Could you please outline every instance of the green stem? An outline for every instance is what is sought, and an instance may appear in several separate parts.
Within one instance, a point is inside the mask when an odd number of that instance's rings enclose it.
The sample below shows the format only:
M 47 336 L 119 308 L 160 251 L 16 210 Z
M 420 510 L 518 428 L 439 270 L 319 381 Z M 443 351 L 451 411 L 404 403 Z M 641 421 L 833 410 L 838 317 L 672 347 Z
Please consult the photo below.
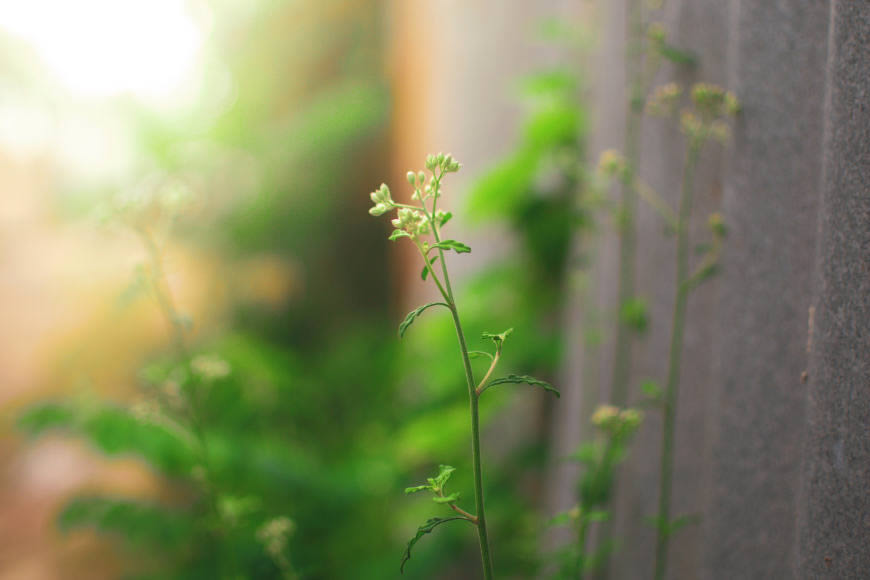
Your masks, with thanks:
M 136 229 L 147 251 L 151 265 L 152 286 L 158 306 L 169 326 L 179 359 L 189 371 L 190 354 L 186 344 L 185 331 L 180 315 L 174 303 L 162 263 L 161 253 L 153 237 L 147 227 L 141 226 Z M 208 446 L 200 413 L 201 402 L 198 395 L 199 390 L 195 388 L 183 390 L 190 426 L 197 443 L 200 462 L 204 471 L 204 491 L 209 508 L 216 523 L 220 525 L 220 514 L 212 479 L 213 472 L 210 463 Z
M 478 395 L 475 391 L 475 382 L 467 346 L 453 294 L 448 273 L 443 248 L 438 248 L 442 272 L 443 288 L 439 287 L 448 305 L 452 315 L 460 349 L 468 389 L 471 420 L 472 444 L 472 463 L 478 536 L 481 555 L 484 580 L 490 580 L 494 577 L 488 535 L 485 513 L 480 444 L 480 424 L 478 402 Z M 440 175 L 434 186 L 434 197 L 432 211 L 429 217 L 436 243 L 440 243 L 440 232 L 434 218 L 440 182 Z
M 635 178 L 640 161 L 640 132 L 643 110 L 643 53 L 644 23 L 639 0 L 629 0 L 627 8 L 627 30 L 628 40 L 626 64 L 628 98 L 626 113 L 625 154 L 628 174 L 622 182 L 620 212 L 620 240 L 618 299 L 618 309 L 633 298 L 635 293 L 636 227 L 635 222 L 638 196 L 635 187 Z M 628 394 L 628 380 L 631 363 L 633 331 L 619 319 L 617 323 L 611 385 L 611 401 L 618 406 L 625 406 Z
M 691 212 L 694 175 L 701 143 L 694 137 L 690 137 L 685 162 L 677 225 L 677 246 L 675 286 L 676 292 L 673 316 L 667 381 L 663 404 L 663 420 L 658 509 L 658 530 L 656 547 L 655 580 L 663 580 L 667 567 L 669 536 L 670 506 L 673 475 L 674 453 L 674 440 L 681 361 L 689 287 L 686 283 L 689 273 L 689 244 L 688 229 Z
M 619 239 L 620 250 L 616 333 L 611 381 L 610 401 L 616 406 L 623 407 L 627 404 L 629 375 L 632 358 L 633 329 L 621 320 L 621 308 L 635 297 L 636 241 L 636 227 L 635 220 L 638 198 L 635 187 L 640 161 L 640 134 L 644 104 L 644 76 L 643 65 L 645 32 L 641 0 L 628 0 L 626 8 L 626 27 L 627 43 L 626 68 L 628 96 L 626 106 L 625 156 L 628 173 L 622 181 Z M 600 537 L 606 542 L 612 535 L 611 524 L 603 523 Z M 610 578 L 610 559 L 605 557 L 599 577 Z
M 581 580 L 585 577 L 586 563 L 586 549 L 589 525 L 584 516 L 584 514 L 581 514 L 581 520 L 578 532 L 578 546 L 579 552 L 577 562 L 576 577 Z

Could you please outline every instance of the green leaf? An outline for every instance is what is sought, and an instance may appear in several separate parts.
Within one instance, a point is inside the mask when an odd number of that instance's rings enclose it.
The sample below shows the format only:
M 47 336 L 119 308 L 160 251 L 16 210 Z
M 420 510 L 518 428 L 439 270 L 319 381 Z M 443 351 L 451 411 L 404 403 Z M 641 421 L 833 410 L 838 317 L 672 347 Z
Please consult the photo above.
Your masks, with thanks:
M 437 306 L 439 305 L 447 307 L 448 305 L 442 302 L 432 302 L 419 307 L 408 313 L 403 321 L 400 325 L 398 331 L 400 339 L 409 327 L 419 315 L 423 313 L 427 309 L 433 306 Z
M 80 497 L 72 500 L 64 507 L 58 517 L 58 526 L 63 532 L 77 528 L 90 527 L 104 533 L 118 534 L 128 542 L 133 544 L 171 548 L 183 545 L 192 532 L 189 516 L 174 509 L 170 509 L 151 503 L 100 497 Z
M 431 490 L 433 485 L 425 484 L 426 485 L 421 485 L 410 487 L 405 488 L 404 493 L 409 494 L 415 493 L 426 490 Z
M 438 475 L 433 479 L 438 488 L 442 489 L 450 478 L 455 469 L 454 467 L 447 465 L 439 465 L 439 471 Z
M 399 229 L 395 229 L 389 237 L 389 241 L 394 241 L 402 237 L 410 237 L 410 234 L 404 230 Z
M 572 71 L 556 69 L 544 72 L 535 73 L 524 78 L 522 82 L 522 88 L 524 93 L 531 96 L 557 96 L 567 94 L 572 94 L 577 90 L 578 84 L 578 80 L 576 75 Z
M 467 245 L 461 242 L 455 241 L 457 240 L 448 239 L 432 245 L 430 249 L 440 248 L 446 250 L 453 250 L 459 253 L 471 253 L 471 248 Z
M 429 271 L 429 267 L 428 265 L 424 265 L 422 270 L 421 273 L 421 278 L 424 282 L 426 280 L 430 272 Z M 430 264 L 434 267 L 435 262 L 440 258 L 436 255 L 430 260 Z
M 473 359 L 487 357 L 491 360 L 494 358 L 492 354 L 484 351 L 478 351 L 468 351 L 469 358 Z
M 490 387 L 502 384 L 526 384 L 534 386 L 539 386 L 545 390 L 553 393 L 556 397 L 560 397 L 560 392 L 549 383 L 527 375 L 512 375 L 490 381 L 481 391 L 482 392 Z
M 425 535 L 430 533 L 438 526 L 449 521 L 462 520 L 468 521 L 466 518 L 458 516 L 457 517 L 445 518 L 432 518 L 426 521 L 426 523 L 418 528 L 416 535 L 409 541 L 402 558 L 400 569 L 400 573 L 403 573 L 404 567 L 406 563 L 411 557 L 411 551 L 414 545 Z
M 446 211 L 448 212 L 445 212 L 439 216 L 439 227 L 442 227 L 451 220 L 453 216 L 452 212 Z
M 604 510 L 594 510 L 586 513 L 581 516 L 588 522 L 601 522 L 610 520 L 610 515 L 608 511 Z
M 693 66 L 697 64 L 698 60 L 697 56 L 693 53 L 662 42 L 658 48 L 659 54 L 667 60 L 676 64 L 689 66 Z
M 566 146 L 574 146 L 581 137 L 584 121 L 580 107 L 566 102 L 560 102 L 551 105 L 536 112 L 528 121 L 525 128 L 525 138 L 530 147 L 536 150 L 548 150 Z
M 454 503 L 458 501 L 460 497 L 460 492 L 455 492 L 443 497 L 437 496 L 433 498 L 434 502 L 441 504 L 445 504 Z
M 40 435 L 49 430 L 64 429 L 81 436 L 91 442 L 102 452 L 110 456 L 131 453 L 138 455 L 153 466 L 167 474 L 175 476 L 187 474 L 196 462 L 194 453 L 187 440 L 178 432 L 160 424 L 146 423 L 135 417 L 126 409 L 110 405 L 97 406 L 93 408 L 81 409 L 69 403 L 44 403 L 25 412 L 18 421 L 19 427 L 33 435 Z
M 642 382 L 642 383 L 640 388 L 644 395 L 651 399 L 656 400 L 661 400 L 663 391 L 656 381 L 650 380 L 646 380 Z
M 622 306 L 620 310 L 620 319 L 622 323 L 639 333 L 643 333 L 647 330 L 649 323 L 648 307 L 647 303 L 644 299 L 635 297 L 626 301 Z
M 509 328 L 501 333 L 492 333 L 486 332 L 482 333 L 482 338 L 492 340 L 495 344 L 498 351 L 500 351 L 504 342 L 509 335 L 513 332 L 513 328 Z

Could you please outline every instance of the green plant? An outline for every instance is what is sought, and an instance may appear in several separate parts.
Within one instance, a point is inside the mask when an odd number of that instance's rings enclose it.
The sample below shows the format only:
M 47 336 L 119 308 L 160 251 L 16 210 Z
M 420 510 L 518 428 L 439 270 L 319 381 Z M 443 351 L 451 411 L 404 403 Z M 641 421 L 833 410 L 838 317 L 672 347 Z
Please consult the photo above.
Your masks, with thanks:
M 694 271 L 689 271 L 690 245 L 688 227 L 691 218 L 696 169 L 702 148 L 711 140 L 725 143 L 731 134 L 726 119 L 739 111 L 739 104 L 735 96 L 719 87 L 699 82 L 690 89 L 690 107 L 683 108 L 680 115 L 680 128 L 687 140 L 679 205 L 676 212 L 663 212 L 664 216 L 671 221 L 676 235 L 675 293 L 666 385 L 663 391 L 652 385 L 647 385 L 646 392 L 660 403 L 663 415 L 658 511 L 653 521 L 657 529 L 655 580 L 663 579 L 666 573 L 669 539 L 676 531 L 694 520 L 695 516 L 684 516 L 671 521 L 670 507 L 674 457 L 675 431 L 680 373 L 687 305 L 690 292 L 699 284 L 715 274 L 726 228 L 720 214 L 713 214 L 708 221 L 713 242 L 702 249 L 704 255 Z M 669 116 L 676 111 L 682 91 L 677 85 L 669 84 L 658 89 L 648 104 L 649 111 Z
M 626 458 L 630 443 L 642 420 L 643 414 L 635 409 L 622 409 L 608 405 L 598 407 L 590 419 L 597 431 L 594 439 L 581 445 L 574 458 L 583 465 L 583 473 L 577 487 L 578 503 L 574 508 L 555 517 L 551 523 L 571 526 L 578 540 L 564 552 L 561 568 L 561 577 L 577 579 L 602 569 L 613 548 L 606 541 L 593 549 L 588 548 L 588 540 L 593 526 L 597 523 L 609 522 L 611 516 L 610 507 L 618 465 Z
M 21 415 L 19 426 L 35 435 L 56 428 L 70 431 L 93 442 L 98 450 L 110 456 L 129 453 L 139 456 L 159 474 L 177 501 L 170 503 L 91 495 L 75 497 L 65 505 L 57 520 L 62 530 L 91 527 L 120 538 L 126 548 L 135 548 L 147 557 L 131 557 L 126 566 L 129 572 L 179 578 L 234 578 L 258 568 L 265 577 L 297 578 L 286 548 L 296 526 L 288 517 L 272 515 L 261 498 L 236 486 L 226 478 L 227 448 L 224 432 L 226 419 L 214 412 L 224 404 L 220 397 L 237 395 L 233 366 L 217 352 L 203 352 L 190 346 L 191 320 L 178 309 L 165 273 L 162 242 L 187 201 L 181 190 L 173 187 L 159 187 L 115 198 L 104 213 L 107 222 L 137 234 L 147 257 L 136 269 L 136 274 L 124 297 L 127 301 L 137 294 L 150 294 L 170 329 L 171 355 L 148 364 L 138 373 L 142 391 L 132 404 L 122 405 L 88 396 L 37 405 Z
M 501 357 L 503 345 L 512 328 L 501 333 L 484 333 L 483 338 L 494 342 L 495 352 L 470 351 L 467 345 L 449 276 L 445 253 L 450 250 L 461 254 L 471 252 L 470 246 L 455 240 L 442 238 L 441 229 L 453 215 L 437 207 L 444 176 L 459 171 L 460 165 L 452 156 L 440 154 L 427 156 L 425 165 L 430 174 L 428 181 L 424 172 L 408 172 L 407 180 L 414 189 L 410 198 L 421 205 L 409 205 L 395 202 L 387 185 L 383 184 L 371 196 L 374 206 L 369 210 L 372 215 L 379 216 L 393 210 L 397 211 L 397 217 L 391 221 L 395 229 L 389 237 L 393 241 L 408 237 L 420 254 L 423 261 L 422 278 L 430 280 L 437 288 L 444 302 L 433 302 L 419 307 L 409 313 L 399 327 L 400 337 L 425 310 L 434 307 L 443 307 L 450 311 L 457 337 L 469 398 L 475 514 L 464 511 L 458 505 L 459 493 L 444 494 L 444 486 L 454 469 L 444 465 L 437 476 L 429 479 L 427 484 L 406 489 L 406 494 L 429 489 L 436 503 L 444 504 L 459 515 L 450 518 L 432 519 L 418 529 L 418 533 L 410 542 L 402 560 L 402 566 L 410 557 L 411 549 L 423 534 L 429 533 L 442 523 L 459 520 L 467 521 L 477 528 L 484 579 L 493 578 L 491 549 L 485 512 L 484 489 L 481 461 L 479 400 L 483 392 L 494 386 L 502 384 L 529 384 L 541 387 L 558 395 L 558 391 L 548 383 L 528 376 L 510 375 L 506 377 L 489 380 Z M 491 362 L 481 381 L 476 383 L 471 362 L 472 357 L 488 358 Z M 440 262 L 440 275 L 434 267 L 435 262 Z

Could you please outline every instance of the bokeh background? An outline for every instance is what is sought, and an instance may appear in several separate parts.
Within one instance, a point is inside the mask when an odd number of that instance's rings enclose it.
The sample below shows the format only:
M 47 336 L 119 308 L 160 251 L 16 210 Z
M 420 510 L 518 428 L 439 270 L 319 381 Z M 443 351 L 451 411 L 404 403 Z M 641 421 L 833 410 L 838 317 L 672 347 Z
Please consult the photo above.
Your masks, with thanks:
M 93 1 L 4 3 L 0 9 L 2 87 L 0 91 L 2 227 L 0 396 L 4 415 L 0 488 L 0 577 L 5 579 L 150 577 L 213 578 L 231 568 L 246 577 L 279 577 L 282 572 L 255 533 L 266 522 L 286 516 L 293 524 L 284 554 L 304 578 L 384 578 L 396 576 L 404 544 L 438 506 L 401 493 L 445 462 L 457 466 L 456 489 L 469 487 L 467 396 L 449 320 L 420 321 L 401 345 L 394 330 L 405 311 L 428 293 L 413 257 L 386 241 L 387 224 L 368 215 L 368 192 L 388 180 L 400 194 L 405 168 L 421 168 L 426 152 L 451 151 L 469 168 L 447 187 L 460 239 L 476 221 L 474 259 L 456 262 L 469 337 L 514 325 L 510 366 L 552 378 L 559 360 L 558 311 L 570 234 L 583 122 L 579 85 L 523 87 L 535 63 L 577 56 L 580 26 L 556 26 L 552 11 L 525 7 L 527 20 L 492 6 L 431 6 L 376 1 Z M 503 536 L 499 569 L 520 577 L 535 573 L 550 402 L 534 394 L 495 393 L 487 410 L 491 518 Z M 145 273 L 154 264 L 143 240 L 155 242 L 172 299 L 188 327 L 186 348 L 226 365 L 204 389 L 202 413 L 219 509 L 232 528 L 218 541 L 204 529 L 195 484 L 197 464 L 179 426 L 146 420 L 150 402 L 174 383 L 174 332 L 149 291 Z M 474 577 L 478 560 L 473 538 L 460 528 L 425 539 L 405 574 L 410 578 Z M 531 173 L 555 152 L 568 154 L 568 164 L 531 196 Z M 516 147 L 500 178 L 478 187 L 482 174 Z M 532 127 L 523 141 L 523 116 Z
M 465 165 L 446 185 L 445 203 L 457 217 L 447 227 L 474 252 L 450 258 L 467 335 L 474 346 L 480 333 L 513 327 L 504 370 L 550 379 L 564 392 L 559 402 L 532 390 L 492 390 L 484 407 L 484 467 L 499 578 L 549 577 L 564 538 L 547 520 L 575 504 L 578 466 L 566 459 L 589 434 L 591 410 L 609 397 L 617 277 L 617 217 L 582 203 L 596 189 L 593 170 L 600 151 L 624 146 L 627 4 L 642 4 L 667 32 L 669 41 L 698 58 L 695 67 L 664 64 L 654 82 L 714 82 L 735 91 L 744 105 L 728 148 L 715 148 L 700 158 L 692 236 L 704 236 L 709 213 L 720 212 L 729 228 L 720 274 L 697 291 L 690 302 L 677 437 L 675 511 L 702 515 L 699 524 L 672 541 L 671 578 L 861 578 L 870 567 L 867 537 L 870 424 L 870 276 L 870 151 L 870 1 L 669 0 L 549 0 L 534 2 L 495 0 L 31 0 L 0 5 L 0 580 L 139 578 L 232 578 L 395 579 L 406 541 L 440 506 L 401 491 L 433 474 L 441 462 L 457 467 L 451 486 L 471 498 L 467 394 L 450 320 L 427 314 L 399 341 L 395 328 L 406 312 L 433 295 L 412 252 L 387 240 L 388 222 L 368 216 L 369 193 L 385 180 L 400 200 L 406 171 L 421 169 L 426 153 L 450 152 Z M 655 532 L 642 522 L 655 508 L 660 423 L 649 413 L 619 480 L 612 527 L 621 545 L 610 566 L 613 579 L 649 577 Z M 649 303 L 649 329 L 635 340 L 630 384 L 665 375 L 672 299 L 673 244 L 652 209 L 638 211 L 638 293 Z M 479 578 L 478 546 L 468 529 L 444 527 L 420 541 L 404 573 L 410 578 Z M 668 203 L 676 204 L 683 148 L 673 124 L 644 120 L 640 172 Z M 206 482 L 191 430 L 154 411 L 194 384 L 210 458 Z M 148 283 L 157 259 L 174 309 L 169 318 Z M 198 376 L 179 372 L 179 349 L 197 362 Z

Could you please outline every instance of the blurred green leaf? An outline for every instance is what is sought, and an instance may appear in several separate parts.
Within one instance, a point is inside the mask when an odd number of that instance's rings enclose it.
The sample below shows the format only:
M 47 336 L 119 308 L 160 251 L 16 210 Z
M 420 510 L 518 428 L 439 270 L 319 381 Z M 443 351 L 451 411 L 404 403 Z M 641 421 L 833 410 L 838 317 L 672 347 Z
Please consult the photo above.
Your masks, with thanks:
M 430 249 L 434 249 L 438 248 L 446 250 L 453 250 L 459 253 L 471 253 L 471 248 L 467 245 L 461 242 L 451 239 L 446 240 L 442 240 L 442 241 L 432 245 Z
M 411 557 L 411 550 L 420 539 L 425 535 L 430 533 L 438 526 L 449 521 L 462 520 L 469 521 L 462 517 L 440 518 L 435 517 L 426 521 L 426 523 L 419 527 L 416 534 L 408 543 L 405 551 L 403 555 L 400 567 L 400 573 L 404 573 L 404 567 L 406 563 Z
M 502 384 L 526 384 L 534 386 L 538 386 L 549 392 L 553 393 L 557 398 L 560 397 L 560 392 L 548 382 L 526 375 L 511 375 L 490 381 L 481 391 L 481 393 L 490 387 Z
M 400 325 L 398 331 L 399 337 L 403 337 L 408 328 L 415 320 L 415 319 L 427 309 L 434 306 L 449 306 L 445 303 L 441 302 L 431 302 L 417 308 L 408 313 Z
M 176 508 L 171 509 L 153 504 L 128 500 L 99 497 L 80 497 L 72 500 L 63 508 L 58 517 L 58 526 L 64 531 L 84 527 L 92 527 L 101 532 L 118 534 L 131 543 L 158 545 L 171 548 L 183 547 L 185 539 L 192 533 L 190 518 Z

